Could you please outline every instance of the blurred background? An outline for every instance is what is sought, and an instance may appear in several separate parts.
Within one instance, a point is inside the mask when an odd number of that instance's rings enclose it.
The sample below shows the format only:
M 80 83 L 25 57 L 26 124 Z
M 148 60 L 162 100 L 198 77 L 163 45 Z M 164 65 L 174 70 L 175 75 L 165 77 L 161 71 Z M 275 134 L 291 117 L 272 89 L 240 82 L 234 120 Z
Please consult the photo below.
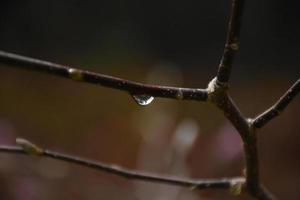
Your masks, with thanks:
M 18 70 L 0 64 L 0 144 L 15 144 L 15 137 L 22 137 L 50 149 L 122 166 L 162 174 L 198 178 L 216 178 L 242 175 L 243 165 L 243 152 L 237 132 L 217 109 L 211 105 L 199 102 L 156 99 L 145 108 L 136 104 L 130 95 L 124 92 L 68 80 L 35 72 Z M 181 1 L 177 0 L 169 1 L 79 1 L 57 1 L 43 0 L 9 1 L 1 0 L 0 5 L 0 49 L 11 52 L 140 82 L 185 87 L 196 87 L 205 88 L 208 82 L 215 76 L 224 45 L 230 1 Z M 241 35 L 241 46 L 233 70 L 231 82 L 231 94 L 246 116 L 252 117 L 270 107 L 300 76 L 299 59 L 300 34 L 299 17 L 299 2 L 290 0 L 247 1 Z M 198 191 L 190 189 L 128 180 L 101 172 L 49 159 L 4 154 L 0 155 L 0 199 L 14 200 L 63 199 L 94 200 L 111 199 L 150 200 L 187 199 L 191 200 L 232 199 L 250 199 L 244 196 L 234 197 L 227 191 L 214 190 Z M 259 151 L 262 182 L 280 199 L 300 200 L 300 139 L 299 128 L 300 102 L 298 97 L 290 105 L 283 114 L 261 130 L 259 136 Z

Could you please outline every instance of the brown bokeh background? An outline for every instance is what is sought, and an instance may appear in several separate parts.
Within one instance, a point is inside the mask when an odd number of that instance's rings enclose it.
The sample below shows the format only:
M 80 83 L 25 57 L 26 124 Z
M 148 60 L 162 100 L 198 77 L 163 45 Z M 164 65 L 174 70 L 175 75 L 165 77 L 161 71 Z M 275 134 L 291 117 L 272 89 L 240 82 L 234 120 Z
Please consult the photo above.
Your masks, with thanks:
M 235 130 L 215 107 L 206 103 L 158 99 L 146 107 L 138 106 L 127 93 L 93 85 L 85 84 L 35 72 L 18 70 L 0 64 L 0 144 L 14 144 L 16 136 L 26 138 L 46 148 L 109 163 L 113 163 L 132 169 L 138 169 L 156 173 L 197 178 L 215 178 L 241 175 L 243 167 L 243 154 L 239 137 Z M 161 2 L 135 1 L 70 1 L 56 2 L 48 1 L 0 1 L 0 49 L 55 62 L 141 82 L 186 87 L 204 87 L 215 76 L 225 39 L 229 1 L 165 1 Z M 298 63 L 299 51 L 299 15 L 296 11 L 299 6 L 295 1 L 264 1 L 254 0 L 246 4 L 240 51 L 234 66 L 231 82 L 231 94 L 246 116 L 252 117 L 266 109 L 279 98 L 300 75 Z M 226 191 L 211 190 L 199 192 L 189 189 L 127 180 L 100 172 L 48 159 L 0 154 L 0 198 L 9 200 L 46 199 L 135 199 L 139 200 L 174 199 L 248 199 L 244 196 L 234 197 Z M 280 199 L 300 199 L 300 141 L 299 126 L 300 102 L 298 97 L 290 105 L 283 114 L 270 123 L 260 131 L 259 142 L 260 170 L 263 183 Z

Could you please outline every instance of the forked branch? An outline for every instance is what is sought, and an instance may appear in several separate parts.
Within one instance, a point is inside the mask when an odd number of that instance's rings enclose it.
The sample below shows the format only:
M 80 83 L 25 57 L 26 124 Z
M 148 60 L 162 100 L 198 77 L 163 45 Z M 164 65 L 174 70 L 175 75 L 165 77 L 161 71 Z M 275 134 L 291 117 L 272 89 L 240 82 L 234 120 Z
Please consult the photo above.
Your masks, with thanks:
M 265 125 L 274 118 L 280 114 L 297 95 L 300 91 L 300 79 L 298 79 L 289 89 L 275 104 L 263 113 L 259 115 L 254 119 L 253 123 L 254 127 L 259 128 L 263 127 Z
M 138 171 L 126 169 L 119 166 L 90 160 L 76 156 L 73 156 L 49 150 L 40 147 L 24 139 L 17 138 L 17 142 L 20 146 L 12 146 L 0 145 L 0 152 L 18 154 L 28 155 L 32 155 L 51 158 L 53 159 L 62 161 L 90 168 L 119 176 L 129 179 L 140 180 L 138 181 L 154 182 L 164 184 L 181 186 L 199 190 L 211 188 L 220 189 L 224 189 L 235 190 L 239 187 L 243 187 L 244 182 L 245 182 L 244 178 L 239 177 L 233 178 L 209 179 L 194 179 L 174 177 L 170 176 L 166 176 Z

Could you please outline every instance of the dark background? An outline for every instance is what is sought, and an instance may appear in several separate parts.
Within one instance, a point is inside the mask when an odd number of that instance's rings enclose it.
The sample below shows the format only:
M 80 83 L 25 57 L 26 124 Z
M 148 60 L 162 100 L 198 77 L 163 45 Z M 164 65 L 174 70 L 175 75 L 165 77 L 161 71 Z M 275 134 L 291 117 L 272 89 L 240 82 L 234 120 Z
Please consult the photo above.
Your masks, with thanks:
M 200 102 L 180 102 L 172 100 L 157 99 L 147 107 L 138 107 L 127 93 L 76 82 L 34 72 L 23 71 L 1 66 L 0 71 L 0 141 L 4 144 L 13 144 L 15 137 L 24 137 L 51 149 L 129 167 L 165 174 L 173 174 L 198 178 L 210 178 L 241 175 L 243 159 L 237 133 L 214 107 Z M 224 45 L 230 1 L 132 1 L 0 1 L 0 49 L 11 52 L 64 64 L 137 81 L 185 87 L 204 87 L 215 76 Z M 241 35 L 241 46 L 233 70 L 231 82 L 231 93 L 246 116 L 252 117 L 261 112 L 275 102 L 300 75 L 300 70 L 298 65 L 300 40 L 299 2 L 290 0 L 255 0 L 246 2 Z M 199 192 L 153 184 L 145 185 L 86 169 L 45 159 L 22 157 L 0 154 L 0 199 L 225 199 L 243 199 L 247 197 L 233 197 L 224 192 L 217 191 Z M 281 116 L 262 129 L 259 143 L 260 151 L 262 182 L 281 199 L 299 199 L 300 172 L 299 99 L 298 97 Z M 175 136 L 182 124 L 197 129 L 198 135 L 185 154 L 178 155 Z M 175 164 L 170 161 L 170 153 L 175 155 Z

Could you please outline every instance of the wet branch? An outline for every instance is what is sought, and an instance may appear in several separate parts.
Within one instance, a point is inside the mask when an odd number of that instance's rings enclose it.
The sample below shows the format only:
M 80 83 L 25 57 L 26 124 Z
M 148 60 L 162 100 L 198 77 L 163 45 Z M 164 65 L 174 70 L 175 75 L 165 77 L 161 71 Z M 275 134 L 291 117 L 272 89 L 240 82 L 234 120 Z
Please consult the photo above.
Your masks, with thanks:
M 228 84 L 235 55 L 239 48 L 239 37 L 244 4 L 245 0 L 232 0 L 232 4 L 225 47 L 220 63 L 216 77 L 208 85 L 207 89 L 201 89 L 183 88 L 151 85 L 134 82 L 114 77 L 69 67 L 36 59 L 0 51 L 0 63 L 24 69 L 43 72 L 70 79 L 99 85 L 125 91 L 133 95 L 147 95 L 155 97 L 160 97 L 189 100 L 207 101 L 212 103 L 221 110 L 229 121 L 230 121 L 240 134 L 244 146 L 245 162 L 245 178 L 197 180 L 164 176 L 125 169 L 115 165 L 106 164 L 43 149 L 23 139 L 18 139 L 17 142 L 20 146 L 0 146 L 0 152 L 42 156 L 64 161 L 106 172 L 127 178 L 139 180 L 201 189 L 212 188 L 233 189 L 239 191 L 242 187 L 250 195 L 255 198 L 261 200 L 271 200 L 275 199 L 272 194 L 262 187 L 259 174 L 259 163 L 257 145 L 257 131 L 284 110 L 300 91 L 300 79 L 269 109 L 254 119 L 247 119 L 239 109 L 231 98 L 228 93 Z
M 244 178 L 239 177 L 233 178 L 209 179 L 199 179 L 201 180 L 194 179 L 174 177 L 170 176 L 166 176 L 133 170 L 126 169 L 116 165 L 103 163 L 90 160 L 76 156 L 69 155 L 41 148 L 34 144 L 24 139 L 17 138 L 17 142 L 19 146 L 12 146 L 0 145 L 0 152 L 27 155 L 32 155 L 37 156 L 46 157 L 82 166 L 122 177 L 130 179 L 148 182 L 153 182 L 170 185 L 175 185 L 184 187 L 188 187 L 194 189 L 199 189 L 199 190 L 211 188 L 220 189 L 231 189 L 238 186 L 242 187 L 244 183 Z
M 126 91 L 133 95 L 147 95 L 155 97 L 160 97 L 177 99 L 182 100 L 189 100 L 206 101 L 207 97 L 207 93 L 205 89 L 187 88 L 172 87 L 155 85 L 145 84 L 135 82 L 93 72 L 83 70 L 41 60 L 2 51 L 0 51 L 0 63 L 1 63 L 18 68 L 47 73 L 77 81 L 100 85 L 102 86 Z
M 281 113 L 297 95 L 300 91 L 300 79 L 298 79 L 289 89 L 275 104 L 263 113 L 259 115 L 255 118 L 253 123 L 254 127 L 259 128 L 263 127 L 265 125 L 270 121 Z

